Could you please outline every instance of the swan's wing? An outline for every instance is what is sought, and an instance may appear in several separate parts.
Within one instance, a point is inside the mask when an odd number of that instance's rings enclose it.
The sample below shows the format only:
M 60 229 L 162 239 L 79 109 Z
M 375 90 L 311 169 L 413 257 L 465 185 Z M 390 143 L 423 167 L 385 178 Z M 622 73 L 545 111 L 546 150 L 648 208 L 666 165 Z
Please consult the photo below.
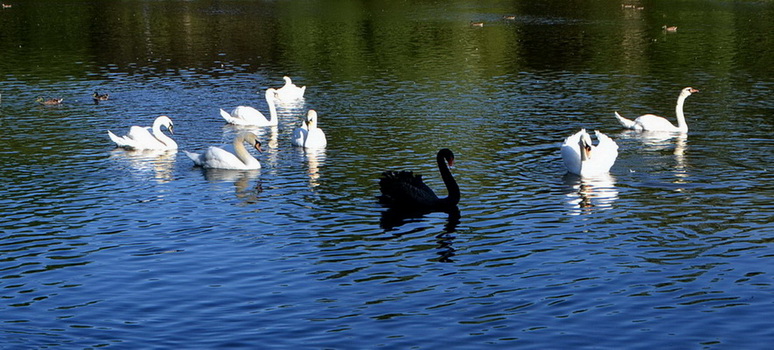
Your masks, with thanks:
M 120 136 L 120 137 L 116 135 L 109 130 L 107 131 L 108 135 L 111 140 L 119 147 L 134 148 L 133 143 L 131 139 L 128 139 L 124 136 Z
M 231 113 L 231 115 L 235 120 L 234 124 L 244 125 L 248 125 L 263 126 L 271 125 L 270 121 L 259 111 L 253 107 L 245 106 L 237 106 Z
M 581 156 L 577 142 L 575 145 L 569 144 L 563 144 L 561 147 L 561 153 L 564 164 L 568 172 L 575 174 L 580 174 L 581 166 Z
M 298 127 L 294 129 L 292 137 L 292 144 L 296 146 L 303 147 L 305 141 L 307 137 L 308 131 L 306 128 L 300 127 Z
M 243 163 L 232 153 L 218 147 L 210 146 L 203 155 L 203 165 L 208 168 L 231 169 L 239 168 L 243 167 Z
M 327 140 L 325 134 L 322 129 L 318 128 L 313 129 L 308 131 L 308 134 L 304 143 L 304 148 L 324 148 L 327 144 Z
M 423 181 L 421 175 L 416 175 L 409 171 L 387 171 L 382 173 L 380 180 L 381 201 L 386 204 L 410 204 L 429 205 L 435 202 L 438 197 Z
M 677 127 L 676 127 L 670 122 L 666 119 L 662 117 L 651 114 L 645 114 L 635 119 L 635 129 L 639 130 L 652 131 L 677 131 Z
M 615 141 L 606 135 L 598 131 L 595 131 L 597 138 L 599 142 L 595 149 L 598 165 L 596 166 L 601 173 L 607 173 L 612 167 L 617 159 L 618 151 L 618 146 Z
M 561 145 L 560 150 L 564 165 L 569 172 L 579 175 L 581 170 L 581 156 L 580 152 L 579 143 L 582 132 L 579 132 L 566 138 L 563 144 Z
M 307 86 L 299 87 L 294 84 L 290 84 L 286 83 L 282 88 L 275 90 L 275 94 L 276 98 L 282 101 L 286 102 L 299 99 L 302 99 Z
M 151 132 L 151 128 L 149 127 L 132 126 L 126 136 L 123 136 L 123 140 L 126 144 L 126 147 L 137 149 L 163 149 L 167 148 L 165 144 L 158 140 Z
M 595 133 L 598 140 L 597 148 L 602 148 L 606 150 L 606 152 L 615 152 L 617 157 L 617 152 L 618 146 L 616 142 L 606 135 L 596 129 Z

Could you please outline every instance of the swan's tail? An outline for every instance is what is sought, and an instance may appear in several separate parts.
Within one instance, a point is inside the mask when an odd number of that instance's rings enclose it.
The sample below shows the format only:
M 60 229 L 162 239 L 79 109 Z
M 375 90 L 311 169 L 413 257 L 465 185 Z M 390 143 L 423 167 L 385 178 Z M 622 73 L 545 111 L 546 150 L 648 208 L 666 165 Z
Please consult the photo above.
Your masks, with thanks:
M 201 156 L 200 154 L 187 151 L 184 150 L 183 152 L 198 166 L 202 166 Z
M 125 137 L 120 137 L 116 135 L 109 130 L 107 131 L 108 135 L 113 142 L 119 147 L 130 147 L 131 145 L 126 141 Z
M 234 120 L 234 118 L 228 113 L 225 110 L 221 109 L 220 110 L 220 114 L 223 119 L 227 122 L 230 123 L 235 123 Z
M 616 111 L 615 112 L 615 116 L 616 118 L 623 127 L 630 129 L 634 129 L 635 127 L 635 122 L 631 120 L 627 119 L 623 117 Z

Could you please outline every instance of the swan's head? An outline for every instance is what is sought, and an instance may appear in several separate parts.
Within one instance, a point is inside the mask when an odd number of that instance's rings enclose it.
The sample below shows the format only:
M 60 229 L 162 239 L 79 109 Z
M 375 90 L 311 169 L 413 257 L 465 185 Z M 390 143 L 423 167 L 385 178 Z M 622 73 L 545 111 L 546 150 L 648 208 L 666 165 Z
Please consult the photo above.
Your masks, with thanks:
M 164 115 L 157 117 L 155 122 L 153 123 L 157 123 L 161 126 L 165 126 L 168 129 L 171 134 L 174 134 L 174 126 L 172 121 L 168 116 Z
M 260 152 L 262 152 L 261 145 L 261 144 L 257 137 L 254 133 L 250 132 L 245 132 L 240 135 L 244 142 L 246 142 L 253 146 L 254 148 Z
M 699 92 L 699 90 L 691 87 L 687 87 L 681 90 L 681 96 L 689 96 L 693 93 Z
M 451 150 L 444 148 L 439 151 L 437 156 L 439 159 L 443 159 L 447 164 L 450 167 L 454 165 L 455 156 Z
M 311 129 L 316 128 L 317 124 L 317 112 L 314 110 L 310 109 L 307 114 L 305 123 L 309 129 Z
M 277 90 L 274 88 L 269 88 L 265 91 L 265 95 L 268 101 L 270 99 L 272 100 L 276 100 L 277 98 Z

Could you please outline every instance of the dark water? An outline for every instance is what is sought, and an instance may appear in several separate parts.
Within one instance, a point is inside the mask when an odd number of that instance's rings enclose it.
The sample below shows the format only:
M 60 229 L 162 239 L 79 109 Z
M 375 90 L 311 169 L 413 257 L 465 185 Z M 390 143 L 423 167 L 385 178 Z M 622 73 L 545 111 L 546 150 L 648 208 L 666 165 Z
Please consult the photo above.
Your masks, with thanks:
M 642 1 L 643 10 L 623 8 L 618 2 L 314 1 L 21 1 L 0 12 L 0 347 L 31 348 L 443 348 L 764 348 L 774 340 L 772 280 L 774 192 L 771 172 L 774 71 L 774 7 L 771 2 L 685 1 Z M 280 126 L 256 130 L 265 146 L 258 172 L 201 171 L 182 153 L 134 153 L 114 149 L 105 131 L 125 132 L 132 125 L 149 125 L 158 114 L 170 115 L 180 149 L 193 150 L 230 142 L 237 130 L 222 122 L 217 110 L 244 104 L 268 111 L 260 91 L 281 85 L 284 74 L 307 86 L 305 105 L 280 109 Z M 432 187 L 445 194 L 433 158 L 441 147 L 453 148 L 458 159 L 453 172 L 462 189 L 459 219 L 440 212 L 394 222 L 376 202 L 378 173 L 391 168 L 420 171 Z M 558 145 L 580 127 L 602 130 L 618 142 L 620 155 L 608 179 L 586 182 L 565 174 Z M 612 111 L 632 117 L 653 112 L 673 120 L 676 96 L 685 85 L 702 90 L 685 101 L 689 136 L 656 141 L 620 130 Z M 290 133 L 308 108 L 317 109 L 329 142 L 323 152 L 306 153 L 290 146 Z M 38 106 L 36 97 L 64 97 L 61 106 Z M 110 100 L 93 104 L 93 91 L 110 92 Z M 662 25 L 678 25 L 677 33 L 663 33 Z

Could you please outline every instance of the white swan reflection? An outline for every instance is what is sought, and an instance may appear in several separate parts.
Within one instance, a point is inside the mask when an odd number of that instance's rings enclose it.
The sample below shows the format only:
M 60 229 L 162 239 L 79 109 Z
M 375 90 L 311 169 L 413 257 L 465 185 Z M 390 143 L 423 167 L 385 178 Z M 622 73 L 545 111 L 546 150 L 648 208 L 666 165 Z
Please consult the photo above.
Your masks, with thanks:
M 650 131 L 641 132 L 627 131 L 618 135 L 624 138 L 636 139 L 641 142 L 643 151 L 652 152 L 671 152 L 674 156 L 674 173 L 675 179 L 671 183 L 678 184 L 684 184 L 688 183 L 688 169 L 685 156 L 688 145 L 688 135 L 685 133 Z M 677 188 L 676 191 L 681 191 L 685 188 Z
M 111 152 L 111 158 L 119 160 L 126 161 L 128 165 L 132 170 L 132 174 L 139 177 L 152 176 L 154 180 L 160 183 L 170 182 L 173 178 L 173 170 L 176 159 L 176 150 L 130 150 L 116 149 Z
M 565 184 L 571 190 L 566 193 L 567 202 L 571 207 L 570 214 L 574 215 L 587 214 L 595 210 L 611 209 L 613 204 L 618 198 L 618 190 L 615 185 L 615 178 L 609 174 L 604 174 L 593 177 L 582 177 L 568 173 L 563 178 Z
M 325 163 L 326 157 L 325 149 L 299 149 L 300 152 L 304 153 L 306 159 L 307 167 L 307 174 L 310 187 L 314 188 L 320 185 L 319 178 L 320 180 L 320 167 Z
M 210 182 L 226 182 L 234 184 L 235 192 L 236 197 L 248 204 L 257 202 L 262 191 L 262 185 L 259 179 L 260 174 L 260 170 L 240 170 L 218 169 L 209 168 L 207 169 L 202 169 L 205 179 Z M 257 180 L 253 186 L 252 182 L 255 180 Z

